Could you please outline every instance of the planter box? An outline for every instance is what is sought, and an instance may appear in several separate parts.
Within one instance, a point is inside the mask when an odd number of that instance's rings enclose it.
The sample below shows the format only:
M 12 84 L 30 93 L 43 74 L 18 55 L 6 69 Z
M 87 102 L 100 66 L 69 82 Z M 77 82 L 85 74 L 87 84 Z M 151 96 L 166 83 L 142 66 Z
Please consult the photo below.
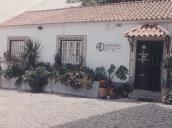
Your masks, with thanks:
M 17 85 L 15 83 L 17 79 L 18 78 L 14 78 L 8 79 L 3 76 L 1 76 L 1 83 L 0 87 L 4 89 L 17 89 Z
M 80 88 L 76 89 L 73 88 L 65 85 L 60 82 L 58 82 L 50 81 L 44 88 L 44 90 L 43 88 L 44 92 L 51 93 L 63 94 L 77 96 L 92 98 L 98 98 L 98 92 L 99 86 L 98 82 L 94 82 L 91 89 Z
M 16 85 L 16 82 L 17 78 L 14 78 L 8 79 L 3 76 L 1 76 L 1 83 L 0 87 L 3 89 L 14 89 L 26 91 L 30 91 L 31 90 L 28 84 L 26 84 L 26 83 L 20 86 Z
M 98 98 L 99 83 L 98 82 L 94 82 L 92 86 L 92 88 L 88 89 L 83 88 L 75 89 L 71 87 L 64 85 L 60 82 L 56 82 L 53 80 L 49 80 L 48 84 L 44 86 L 43 91 L 44 92 L 48 93 L 63 94 L 77 96 L 91 98 Z M 31 90 L 28 84 L 26 83 L 20 86 L 17 86 L 15 83 L 17 78 L 7 79 L 6 78 L 2 76 L 1 79 L 1 88 L 8 89 L 14 89 L 18 90 L 29 91 Z

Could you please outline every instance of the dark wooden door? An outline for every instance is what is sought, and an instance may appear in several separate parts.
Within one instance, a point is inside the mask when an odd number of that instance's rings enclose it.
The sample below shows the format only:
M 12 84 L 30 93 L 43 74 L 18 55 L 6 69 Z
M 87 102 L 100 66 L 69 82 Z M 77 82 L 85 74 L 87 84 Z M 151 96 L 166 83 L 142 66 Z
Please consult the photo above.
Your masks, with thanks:
M 159 91 L 160 89 L 160 85 L 161 67 L 162 58 L 163 48 L 163 42 L 157 41 L 138 41 L 137 46 L 136 66 L 136 70 L 135 81 L 136 88 L 141 89 L 155 91 Z

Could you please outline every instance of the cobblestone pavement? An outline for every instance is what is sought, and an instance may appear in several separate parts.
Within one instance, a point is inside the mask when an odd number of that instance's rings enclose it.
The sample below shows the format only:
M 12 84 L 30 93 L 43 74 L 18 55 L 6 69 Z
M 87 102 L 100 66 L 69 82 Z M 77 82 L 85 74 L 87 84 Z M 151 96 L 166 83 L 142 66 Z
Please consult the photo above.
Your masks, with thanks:
M 145 103 L 127 99 L 113 100 L 109 101 L 105 100 L 91 99 L 84 98 L 68 97 L 56 95 L 42 94 L 36 94 L 26 93 L 14 91 L 0 90 L 0 128 L 172 128 L 172 106 L 163 105 L 156 103 Z

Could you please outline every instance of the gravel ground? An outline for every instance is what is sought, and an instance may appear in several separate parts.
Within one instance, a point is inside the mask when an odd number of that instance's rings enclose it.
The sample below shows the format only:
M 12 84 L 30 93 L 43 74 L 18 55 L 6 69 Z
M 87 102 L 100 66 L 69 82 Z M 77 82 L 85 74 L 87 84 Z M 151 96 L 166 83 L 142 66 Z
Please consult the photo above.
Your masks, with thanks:
M 14 91 L 0 90 L 0 128 L 149 128 L 172 128 L 172 106 L 162 105 L 163 104 L 153 103 L 139 102 L 132 100 L 128 99 L 114 100 L 106 100 L 92 99 L 71 97 L 55 95 L 43 94 L 38 94 L 26 93 Z

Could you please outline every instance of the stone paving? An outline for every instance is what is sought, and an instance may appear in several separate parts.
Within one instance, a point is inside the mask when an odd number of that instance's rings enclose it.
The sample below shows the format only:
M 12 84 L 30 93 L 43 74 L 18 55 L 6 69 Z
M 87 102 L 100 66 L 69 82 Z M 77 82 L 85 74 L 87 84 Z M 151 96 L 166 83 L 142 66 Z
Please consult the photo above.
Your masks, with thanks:
M 110 101 L 106 100 L 93 99 L 70 97 L 57 95 L 43 94 L 36 94 L 20 92 L 14 91 L 0 90 L 0 128 L 172 128 L 172 106 L 163 105 L 158 103 L 152 103 L 140 102 L 129 99 L 111 100 Z

